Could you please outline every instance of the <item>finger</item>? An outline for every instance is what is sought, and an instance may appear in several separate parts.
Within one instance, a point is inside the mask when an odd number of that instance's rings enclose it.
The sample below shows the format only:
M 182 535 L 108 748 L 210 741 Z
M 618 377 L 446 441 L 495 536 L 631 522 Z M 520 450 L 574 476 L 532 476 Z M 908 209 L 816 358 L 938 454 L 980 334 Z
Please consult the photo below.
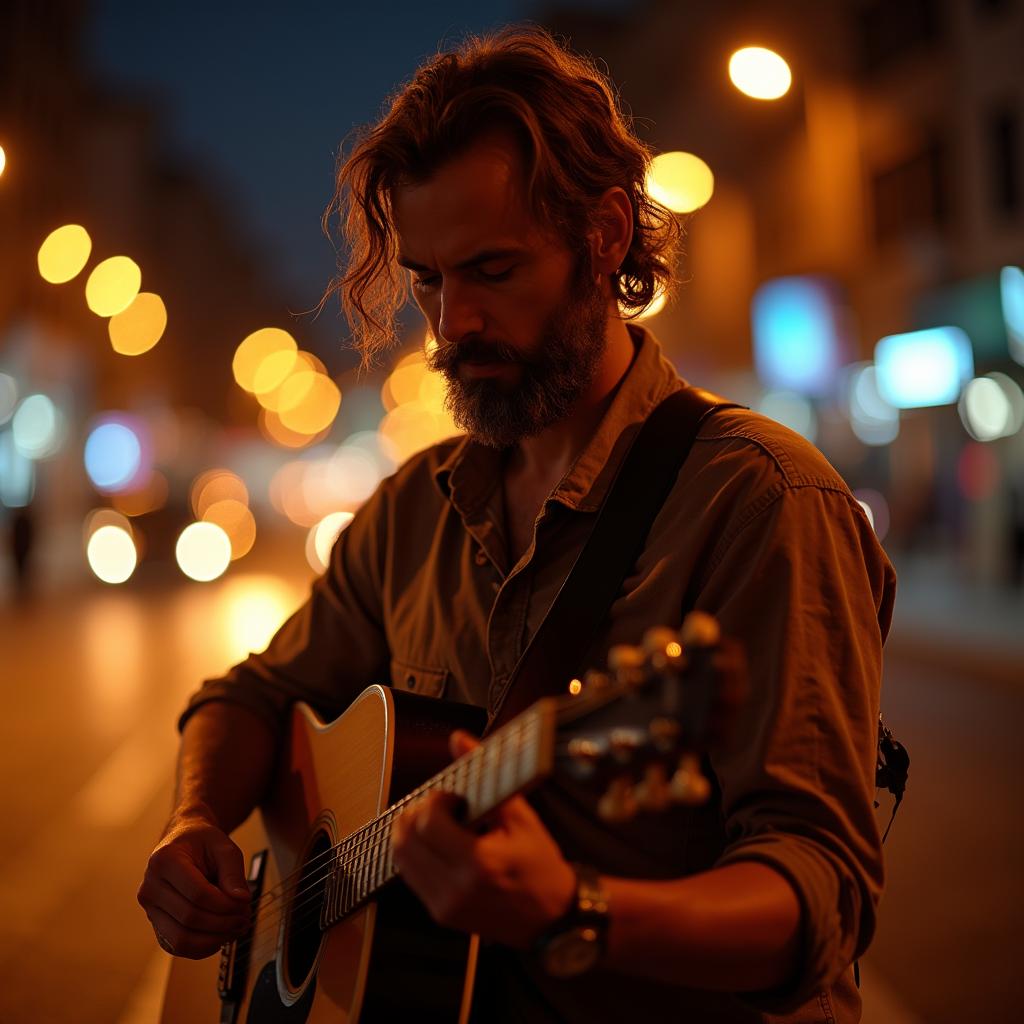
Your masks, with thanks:
M 237 913 L 247 904 L 248 894 L 244 902 L 240 897 L 229 896 L 207 879 L 188 854 L 181 850 L 172 850 L 161 858 L 157 866 L 157 877 L 165 881 L 178 892 L 189 902 L 202 910 L 223 914 Z
M 425 798 L 417 808 L 411 824 L 412 829 L 418 839 L 425 844 L 445 863 L 463 862 L 473 857 L 476 841 L 475 835 L 459 824 L 453 815 L 454 805 L 453 794 L 434 793 Z
M 249 899 L 250 892 L 245 878 L 244 861 L 242 853 L 237 844 L 226 838 L 221 841 L 215 841 L 209 851 L 214 861 L 217 882 L 222 891 L 232 897 Z
M 147 914 L 156 934 L 158 942 L 164 950 L 176 956 L 192 959 L 201 959 L 218 951 L 225 941 L 225 937 L 219 934 L 187 929 L 165 912 L 157 908 L 151 908 Z
M 144 887 L 144 891 L 140 895 L 140 900 L 146 908 L 156 908 L 167 914 L 186 929 L 218 934 L 226 938 L 240 935 L 251 926 L 251 913 L 220 914 L 202 910 L 189 902 L 172 887 L 165 882 L 159 882 L 150 890 Z
M 449 736 L 449 748 L 452 757 L 456 759 L 471 751 L 480 745 L 479 740 L 464 730 L 456 730 Z

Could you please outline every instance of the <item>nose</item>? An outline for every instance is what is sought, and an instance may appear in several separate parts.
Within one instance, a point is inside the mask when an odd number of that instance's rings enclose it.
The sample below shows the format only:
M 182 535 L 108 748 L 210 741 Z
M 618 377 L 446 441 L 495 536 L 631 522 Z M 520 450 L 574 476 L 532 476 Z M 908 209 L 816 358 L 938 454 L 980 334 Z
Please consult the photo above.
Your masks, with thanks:
M 485 320 L 483 311 L 473 294 L 473 289 L 456 281 L 447 281 L 442 285 L 440 315 L 438 327 L 439 339 L 449 344 L 458 344 L 467 336 L 483 334 Z

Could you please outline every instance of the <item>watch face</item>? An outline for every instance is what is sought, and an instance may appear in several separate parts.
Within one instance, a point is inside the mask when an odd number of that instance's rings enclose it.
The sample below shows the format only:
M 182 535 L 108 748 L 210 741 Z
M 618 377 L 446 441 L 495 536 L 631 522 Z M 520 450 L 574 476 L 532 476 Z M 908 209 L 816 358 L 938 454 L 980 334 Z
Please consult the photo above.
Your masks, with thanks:
M 589 927 L 571 929 L 550 939 L 544 951 L 544 965 L 547 972 L 555 977 L 569 977 L 588 971 L 595 963 L 601 953 L 597 930 Z

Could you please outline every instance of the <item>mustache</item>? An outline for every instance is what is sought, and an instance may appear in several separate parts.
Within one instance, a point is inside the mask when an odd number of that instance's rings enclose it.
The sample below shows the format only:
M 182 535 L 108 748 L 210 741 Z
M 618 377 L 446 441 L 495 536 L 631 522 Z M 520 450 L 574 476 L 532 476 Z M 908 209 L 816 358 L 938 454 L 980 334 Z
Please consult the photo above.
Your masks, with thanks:
M 500 341 L 487 341 L 483 339 L 472 338 L 456 343 L 441 343 L 426 357 L 430 370 L 447 375 L 453 375 L 461 362 L 490 362 L 521 363 L 526 362 L 512 346 Z

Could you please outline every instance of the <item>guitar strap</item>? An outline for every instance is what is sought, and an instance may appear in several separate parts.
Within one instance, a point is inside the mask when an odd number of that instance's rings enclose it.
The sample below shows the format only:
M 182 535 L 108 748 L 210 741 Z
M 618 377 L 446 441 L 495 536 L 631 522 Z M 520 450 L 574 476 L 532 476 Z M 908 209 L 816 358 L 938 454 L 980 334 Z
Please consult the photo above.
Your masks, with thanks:
M 718 409 L 742 407 L 704 390 L 689 385 L 669 395 L 648 416 L 627 453 L 589 535 L 545 617 L 504 686 L 492 694 L 488 712 L 488 733 L 530 706 L 538 698 L 563 691 L 569 679 L 578 674 L 581 655 L 588 650 L 643 549 L 652 524 L 672 488 L 704 420 Z

